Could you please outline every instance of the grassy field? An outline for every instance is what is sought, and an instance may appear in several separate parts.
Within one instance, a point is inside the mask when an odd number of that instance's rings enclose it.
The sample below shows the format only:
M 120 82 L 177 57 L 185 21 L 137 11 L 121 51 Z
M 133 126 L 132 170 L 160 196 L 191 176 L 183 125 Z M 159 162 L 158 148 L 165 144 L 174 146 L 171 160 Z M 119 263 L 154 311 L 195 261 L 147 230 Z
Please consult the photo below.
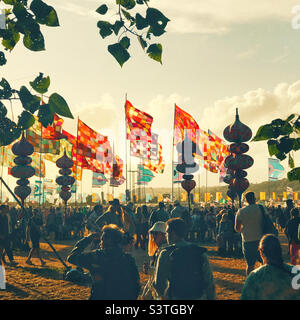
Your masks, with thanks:
M 15 252 L 15 259 L 18 264 L 16 267 L 5 266 L 6 274 L 6 290 L 0 290 L 0 300 L 88 300 L 90 289 L 87 285 L 79 285 L 63 280 L 64 267 L 54 254 L 47 243 L 41 243 L 42 254 L 47 264 L 45 267 L 41 267 L 38 258 L 32 258 L 33 266 L 29 266 L 25 264 L 26 254 L 20 251 Z M 221 257 L 217 255 L 217 246 L 213 243 L 203 243 L 202 245 L 208 249 L 209 258 L 213 271 L 216 286 L 217 300 L 239 300 L 245 279 L 245 262 L 242 258 L 237 259 L 229 257 Z M 142 266 L 144 262 L 148 260 L 146 252 L 140 249 L 133 249 L 132 253 L 139 268 L 141 281 L 142 285 L 145 284 L 149 276 L 142 272 Z M 53 242 L 54 247 L 59 253 L 64 260 L 72 248 L 73 243 L 71 240 L 62 242 Z M 280 239 L 282 244 L 285 260 L 288 261 L 287 250 L 287 243 L 284 235 L 280 233 Z

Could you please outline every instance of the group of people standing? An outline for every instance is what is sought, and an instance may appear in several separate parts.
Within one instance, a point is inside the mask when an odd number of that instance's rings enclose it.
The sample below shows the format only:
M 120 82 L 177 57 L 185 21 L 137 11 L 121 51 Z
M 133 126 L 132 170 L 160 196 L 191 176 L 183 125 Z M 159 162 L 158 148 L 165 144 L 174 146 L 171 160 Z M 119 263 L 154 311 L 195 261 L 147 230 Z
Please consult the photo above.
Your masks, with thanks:
M 295 291 L 291 284 L 292 268 L 297 262 L 300 245 L 298 230 L 300 223 L 298 208 L 294 208 L 291 202 L 286 203 L 289 217 L 283 229 L 289 241 L 291 261 L 292 265 L 284 263 L 279 238 L 273 234 L 263 234 L 263 212 L 268 215 L 267 209 L 257 204 L 254 193 L 249 191 L 245 196 L 246 206 L 237 210 L 231 207 L 219 208 L 194 208 L 191 213 L 176 200 L 172 206 L 167 206 L 161 201 L 156 208 L 141 204 L 135 208 L 132 202 L 123 207 L 117 198 L 111 201 L 107 207 L 98 204 L 84 216 L 84 228 L 80 234 L 80 239 L 75 245 L 67 259 L 69 263 L 88 270 L 91 276 L 92 284 L 90 299 L 111 300 L 148 299 L 201 299 L 216 300 L 215 283 L 207 249 L 199 245 L 199 241 L 212 240 L 217 242 L 220 256 L 226 252 L 230 254 L 233 250 L 240 250 L 246 262 L 246 280 L 241 295 L 241 299 L 300 299 L 300 292 Z M 34 210 L 27 224 L 26 240 L 30 238 L 32 245 L 26 263 L 30 264 L 34 251 L 38 256 L 43 266 L 45 262 L 40 255 L 39 248 L 40 229 L 43 223 L 38 210 Z M 2 258 L 5 252 L 14 265 L 9 249 L 10 233 L 7 213 L 9 208 L 3 204 L 0 208 L 0 253 Z M 148 283 L 142 289 L 136 262 L 131 253 L 134 247 L 147 251 L 151 263 L 143 265 L 144 272 L 150 274 Z M 257 262 L 263 264 L 258 268 L 254 269 Z

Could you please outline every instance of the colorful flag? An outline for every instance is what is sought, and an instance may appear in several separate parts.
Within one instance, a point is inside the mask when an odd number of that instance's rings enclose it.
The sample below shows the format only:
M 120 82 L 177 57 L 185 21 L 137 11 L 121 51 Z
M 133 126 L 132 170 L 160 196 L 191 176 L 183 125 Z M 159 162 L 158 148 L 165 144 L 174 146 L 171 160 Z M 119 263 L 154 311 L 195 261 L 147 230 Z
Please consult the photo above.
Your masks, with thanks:
M 147 183 L 151 181 L 154 177 L 154 175 L 152 171 L 146 168 L 142 165 L 138 165 L 137 179 L 137 183 Z
M 190 114 L 189 114 L 180 108 L 175 104 L 174 126 L 173 139 L 173 145 L 176 145 L 184 140 L 185 136 L 185 134 L 187 134 L 188 138 L 197 144 L 197 132 L 199 129 L 199 127 L 197 123 Z
M 144 162 L 144 166 L 151 170 L 152 171 L 156 173 L 162 173 L 164 172 L 165 164 L 163 161 L 162 152 L 162 147 L 158 142 L 158 161 L 153 161 L 150 159 L 149 159 Z
M 145 132 L 147 136 L 151 137 L 151 126 L 153 121 L 153 117 L 145 112 L 142 111 L 136 108 L 127 100 L 125 104 L 126 126 L 127 134 L 126 136 L 127 140 L 131 140 L 131 134 L 132 130 L 140 129 L 141 130 Z
M 27 134 L 26 137 L 29 142 L 33 145 L 34 149 L 35 152 L 42 153 L 47 153 L 56 154 L 56 155 L 60 153 L 60 141 L 58 140 L 54 140 L 44 139 L 42 135 L 42 126 L 37 117 L 35 115 L 35 122 L 32 127 L 26 130 Z
M 85 157 L 92 158 L 96 158 L 97 154 L 97 150 L 101 144 L 105 143 L 107 141 L 107 137 L 100 134 L 94 130 L 92 129 L 79 119 L 78 120 L 78 133 L 77 154 L 78 154 Z
M 268 169 L 269 175 L 268 173 L 269 179 L 269 181 L 276 181 L 282 177 L 284 173 L 284 168 L 280 163 L 278 159 L 269 158 L 268 161 Z
M 64 120 L 61 118 L 55 113 L 54 118 L 52 125 L 45 127 L 47 128 L 42 127 L 42 135 L 44 139 L 55 140 L 62 139 L 66 137 L 62 134 L 62 127 Z
M 101 173 L 99 173 L 93 172 L 92 181 L 92 187 L 95 188 L 100 187 L 106 184 L 107 180 L 107 178 Z

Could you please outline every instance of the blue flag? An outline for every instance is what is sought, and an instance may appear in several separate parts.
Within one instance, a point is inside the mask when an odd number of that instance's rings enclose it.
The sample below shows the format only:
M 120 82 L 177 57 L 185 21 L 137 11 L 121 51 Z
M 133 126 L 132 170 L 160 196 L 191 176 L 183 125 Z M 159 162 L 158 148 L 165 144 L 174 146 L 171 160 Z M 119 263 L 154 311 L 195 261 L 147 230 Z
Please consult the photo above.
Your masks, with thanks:
M 280 163 L 278 159 L 269 158 L 268 161 L 269 180 L 270 181 L 276 181 L 281 178 L 283 177 L 284 173 L 284 168 Z

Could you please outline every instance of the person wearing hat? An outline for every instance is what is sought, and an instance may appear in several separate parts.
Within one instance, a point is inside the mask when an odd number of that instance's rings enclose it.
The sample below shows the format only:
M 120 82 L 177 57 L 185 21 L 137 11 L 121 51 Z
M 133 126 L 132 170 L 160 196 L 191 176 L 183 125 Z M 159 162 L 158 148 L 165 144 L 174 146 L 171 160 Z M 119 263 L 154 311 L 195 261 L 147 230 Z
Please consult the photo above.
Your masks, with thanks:
M 144 300 L 151 298 L 155 298 L 156 294 L 155 290 L 153 290 L 152 285 L 154 278 L 154 273 L 158 257 L 161 251 L 168 245 L 166 237 L 166 226 L 165 222 L 159 221 L 152 226 L 149 230 L 148 255 L 153 258 L 150 263 L 150 272 L 151 276 L 144 288 L 143 293 L 141 296 Z

